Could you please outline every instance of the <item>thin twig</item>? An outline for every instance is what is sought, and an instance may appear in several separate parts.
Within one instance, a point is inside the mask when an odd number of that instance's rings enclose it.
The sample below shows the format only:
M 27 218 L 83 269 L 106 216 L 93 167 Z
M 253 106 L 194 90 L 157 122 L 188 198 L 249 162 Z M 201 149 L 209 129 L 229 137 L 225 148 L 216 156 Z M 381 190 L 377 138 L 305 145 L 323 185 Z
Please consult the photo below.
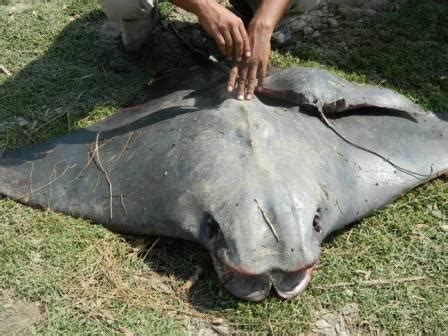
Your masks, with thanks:
M 51 205 L 52 193 L 52 187 L 50 184 L 49 189 L 49 191 L 47 201 L 48 199 L 47 205 L 47 209 L 52 209 Z M 51 175 L 50 173 L 50 181 L 57 175 L 56 169 L 54 165 L 53 168 Z
M 366 280 L 355 283 L 356 282 L 341 282 L 328 285 L 324 286 L 313 286 L 314 288 L 321 289 L 325 289 L 341 287 L 358 286 L 356 285 L 369 286 L 377 286 L 391 284 L 395 283 L 414 282 L 419 281 L 426 280 L 426 276 L 416 276 L 414 277 L 401 278 L 389 279 L 382 279 Z
M 9 143 L 9 134 L 7 134 L 7 136 L 6 140 L 4 144 L 0 149 L 0 159 L 2 159 L 5 151 L 6 151 L 7 148 Z
M 89 158 L 86 164 L 81 170 L 77 176 L 67 183 L 69 184 L 73 183 L 76 180 L 81 177 L 84 172 L 89 166 L 93 160 L 96 154 L 96 148 L 95 148 Z
M 56 120 L 66 115 L 66 113 L 60 113 L 51 118 L 34 129 L 32 134 L 30 134 L 30 136 L 37 133 L 44 127 Z
M 74 167 L 73 165 L 71 166 L 67 165 L 64 171 L 58 176 L 51 180 L 46 184 L 38 188 L 31 191 L 31 183 L 30 186 L 30 192 L 27 193 L 19 196 L 18 199 L 20 199 L 26 197 L 27 197 L 26 202 L 28 202 L 28 199 L 30 195 L 46 188 L 50 186 L 56 181 L 62 177 L 66 174 L 68 170 Z M 31 175 L 33 174 L 30 174 L 30 184 L 31 182 Z
M 70 124 L 70 115 L 69 117 L 70 112 L 69 111 L 58 114 L 52 118 L 38 126 L 37 128 L 32 129 L 28 135 L 28 141 L 32 140 L 32 137 L 36 134 L 43 128 L 49 124 L 66 115 Z M 81 97 L 84 93 L 86 91 L 82 91 L 77 97 L 72 104 L 72 106 L 75 106 L 78 102 Z M 69 124 L 69 128 L 70 130 L 70 126 Z
M 264 210 L 261 206 L 257 199 L 254 199 L 257 205 L 260 210 L 265 221 L 268 225 L 270 228 L 277 241 L 279 241 L 279 237 L 271 221 Z
M 39 133 L 40 130 L 49 124 L 66 115 L 66 113 L 60 113 L 62 114 L 58 114 L 47 121 L 35 128 L 30 130 L 29 133 L 27 132 L 28 139 L 27 140 L 28 143 L 33 142 L 33 136 Z
M 157 237 L 157 238 L 146 252 L 144 256 L 143 255 L 143 260 L 147 260 L 146 259 L 148 255 L 155 246 L 159 241 L 160 240 L 160 236 Z
M 71 126 L 71 122 L 70 111 L 67 111 L 66 115 L 67 119 L 67 130 L 70 132 L 72 130 Z
M 197 265 L 193 267 L 193 273 L 190 277 L 182 287 L 182 289 L 186 291 L 190 290 L 199 279 L 199 278 L 203 271 L 201 267 Z
M 128 156 L 127 161 L 128 163 L 129 161 L 136 153 L 136 151 L 134 151 Z
M 101 132 L 98 132 L 96 137 L 95 146 L 95 151 L 97 159 L 95 162 L 104 175 L 107 181 L 109 187 L 110 201 L 109 199 L 110 215 L 110 219 L 112 222 L 113 214 L 113 197 L 112 184 L 110 179 L 108 175 L 101 162 L 98 144 L 100 133 Z
M 120 202 L 124 210 L 125 214 L 126 216 L 127 214 L 127 209 L 124 203 L 123 194 L 120 194 Z
M 127 148 L 130 141 L 134 133 L 135 132 L 131 132 L 124 146 L 118 156 L 115 160 L 115 161 L 119 161 L 119 160 L 126 149 Z
M 129 145 L 127 146 L 132 148 L 135 144 L 138 138 L 142 135 L 140 131 L 136 131 L 132 133 L 135 133 L 135 137 L 132 139 L 132 143 L 128 144 Z
M 8 76 L 8 77 L 12 76 L 12 74 L 4 65 L 0 65 L 0 70 Z
M 100 177 L 101 176 L 97 176 L 97 180 L 94 187 L 92 191 L 92 193 L 95 193 L 99 183 Z
M 32 186 L 32 180 L 34 169 L 34 162 L 30 162 L 31 164 L 31 169 L 29 177 L 29 192 L 25 201 L 26 202 L 30 201 L 29 200 L 29 196 L 33 193 Z

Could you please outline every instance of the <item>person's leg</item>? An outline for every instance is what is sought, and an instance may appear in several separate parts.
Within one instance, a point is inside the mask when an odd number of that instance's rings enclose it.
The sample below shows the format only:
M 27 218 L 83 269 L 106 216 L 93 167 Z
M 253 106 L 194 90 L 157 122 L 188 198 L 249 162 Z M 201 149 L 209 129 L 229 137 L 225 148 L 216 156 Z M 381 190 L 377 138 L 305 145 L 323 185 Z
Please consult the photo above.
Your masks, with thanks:
M 320 2 L 320 0 L 293 0 L 290 5 L 282 21 L 289 18 L 296 16 L 312 9 L 317 6 Z M 252 15 L 256 10 L 260 4 L 261 0 L 230 0 L 231 3 L 237 11 L 239 11 L 247 15 L 247 11 L 250 10 Z
M 254 1 L 240 0 L 230 0 L 230 3 L 233 8 L 234 12 L 242 19 L 245 24 L 248 24 L 252 17 L 256 8 L 257 8 L 258 4 L 255 4 Z
M 131 51 L 138 50 L 148 37 L 158 22 L 157 10 L 155 8 L 155 0 L 98 0 L 103 10 L 109 19 L 110 20 L 118 24 L 121 30 L 123 44 L 126 49 Z

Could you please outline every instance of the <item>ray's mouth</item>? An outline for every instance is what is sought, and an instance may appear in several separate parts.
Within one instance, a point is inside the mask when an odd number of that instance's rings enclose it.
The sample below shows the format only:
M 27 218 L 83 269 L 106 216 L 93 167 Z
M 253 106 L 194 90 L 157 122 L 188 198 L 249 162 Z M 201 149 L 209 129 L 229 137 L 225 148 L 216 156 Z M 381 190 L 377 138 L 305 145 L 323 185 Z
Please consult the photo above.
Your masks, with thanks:
M 296 296 L 305 290 L 309 284 L 311 279 L 311 275 L 314 265 L 312 265 L 304 269 L 294 272 L 286 273 L 282 273 L 277 276 L 271 274 L 273 282 L 273 286 L 279 296 L 285 299 L 290 299 Z
M 261 274 L 252 274 L 240 268 L 230 267 L 219 262 L 216 257 L 211 256 L 218 276 L 226 289 L 237 297 L 245 300 L 257 302 L 261 301 L 269 295 L 272 287 L 273 287 L 278 296 L 284 299 L 291 299 L 298 295 L 306 289 L 310 282 L 314 263 L 296 271 L 290 272 L 272 271 Z

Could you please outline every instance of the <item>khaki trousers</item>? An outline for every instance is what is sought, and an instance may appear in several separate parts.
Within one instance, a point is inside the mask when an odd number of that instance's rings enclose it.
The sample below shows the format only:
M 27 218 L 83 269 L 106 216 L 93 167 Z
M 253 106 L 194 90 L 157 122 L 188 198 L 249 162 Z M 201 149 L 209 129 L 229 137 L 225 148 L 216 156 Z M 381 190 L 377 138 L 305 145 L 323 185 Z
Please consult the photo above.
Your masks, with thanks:
M 109 19 L 119 25 L 122 35 L 123 44 L 129 50 L 135 50 L 139 49 L 150 34 L 157 23 L 158 19 L 155 7 L 157 0 L 98 0 L 103 10 Z M 285 18 L 291 17 L 307 11 L 319 4 L 320 0 L 292 0 Z M 262 0 L 240 0 L 248 4 L 254 12 Z

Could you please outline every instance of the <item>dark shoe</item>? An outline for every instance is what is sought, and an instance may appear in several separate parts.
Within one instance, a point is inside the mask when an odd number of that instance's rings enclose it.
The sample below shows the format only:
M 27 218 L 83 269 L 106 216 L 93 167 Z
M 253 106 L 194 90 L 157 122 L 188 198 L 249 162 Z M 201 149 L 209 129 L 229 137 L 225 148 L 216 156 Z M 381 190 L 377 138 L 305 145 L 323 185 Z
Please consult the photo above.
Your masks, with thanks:
M 115 48 L 111 49 L 106 57 L 107 64 L 112 71 L 119 73 L 127 73 L 135 71 L 143 63 L 144 55 L 143 48 L 134 51 L 126 50 L 121 41 L 117 43 Z

